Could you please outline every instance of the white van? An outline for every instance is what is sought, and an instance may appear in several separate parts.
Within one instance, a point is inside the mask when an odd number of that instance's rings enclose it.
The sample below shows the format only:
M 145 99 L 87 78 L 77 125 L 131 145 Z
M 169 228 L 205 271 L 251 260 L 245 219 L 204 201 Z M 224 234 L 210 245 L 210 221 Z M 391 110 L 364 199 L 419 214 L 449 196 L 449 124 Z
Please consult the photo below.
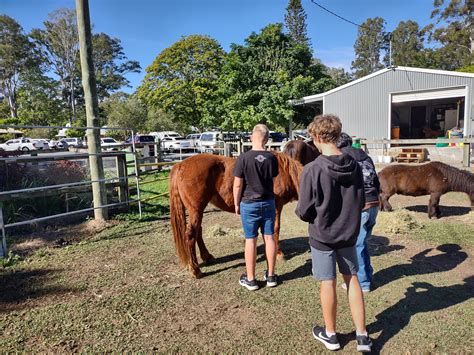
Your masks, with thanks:
M 211 131 L 209 132 L 204 132 L 201 134 L 200 143 L 200 148 L 201 152 L 209 153 L 213 154 L 215 153 L 219 153 L 219 148 L 223 148 L 222 139 L 222 133 L 217 131 Z
M 158 139 L 162 140 L 165 138 L 172 138 L 170 139 L 178 138 L 182 138 L 182 136 L 178 133 L 174 131 L 164 131 L 160 132 L 150 132 L 149 135 L 151 135 Z

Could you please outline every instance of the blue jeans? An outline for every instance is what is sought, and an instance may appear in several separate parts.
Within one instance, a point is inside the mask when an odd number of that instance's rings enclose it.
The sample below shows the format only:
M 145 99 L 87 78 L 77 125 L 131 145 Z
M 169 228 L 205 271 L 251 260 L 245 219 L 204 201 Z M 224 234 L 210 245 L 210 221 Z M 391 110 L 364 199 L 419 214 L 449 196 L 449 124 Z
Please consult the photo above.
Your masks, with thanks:
M 375 206 L 363 211 L 362 210 L 360 231 L 357 238 L 356 247 L 357 258 L 359 269 L 357 274 L 361 288 L 364 290 L 370 290 L 373 276 L 373 269 L 371 265 L 368 247 L 368 240 L 372 233 L 373 228 L 375 225 L 379 207 Z
M 245 238 L 248 239 L 252 239 L 257 237 L 260 229 L 263 235 L 274 235 L 274 228 L 276 213 L 274 198 L 269 200 L 251 202 L 240 202 L 240 215 Z

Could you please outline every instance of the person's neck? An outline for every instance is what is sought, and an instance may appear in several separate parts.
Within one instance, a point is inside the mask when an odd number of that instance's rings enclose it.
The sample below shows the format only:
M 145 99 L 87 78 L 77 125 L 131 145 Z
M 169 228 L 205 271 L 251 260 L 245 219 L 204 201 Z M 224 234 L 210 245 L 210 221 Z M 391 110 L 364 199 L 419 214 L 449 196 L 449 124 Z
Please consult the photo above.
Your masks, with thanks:
M 342 153 L 336 146 L 336 145 L 331 143 L 327 143 L 325 144 L 321 144 L 321 154 L 325 155 L 326 156 L 337 155 L 341 155 Z
M 265 151 L 266 149 L 265 150 L 265 145 L 262 143 L 256 142 L 252 142 L 252 150 L 261 151 Z

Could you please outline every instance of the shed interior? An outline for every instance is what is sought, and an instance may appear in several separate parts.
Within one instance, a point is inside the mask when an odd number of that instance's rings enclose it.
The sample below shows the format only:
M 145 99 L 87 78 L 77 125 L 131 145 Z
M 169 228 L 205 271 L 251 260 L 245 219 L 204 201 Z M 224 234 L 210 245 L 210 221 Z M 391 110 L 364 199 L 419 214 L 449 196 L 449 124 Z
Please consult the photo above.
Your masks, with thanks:
M 434 99 L 428 100 L 404 102 L 391 104 L 391 125 L 392 139 L 416 139 L 433 138 L 447 136 L 447 131 L 455 127 L 464 128 L 464 123 L 465 97 L 454 97 L 452 98 Z

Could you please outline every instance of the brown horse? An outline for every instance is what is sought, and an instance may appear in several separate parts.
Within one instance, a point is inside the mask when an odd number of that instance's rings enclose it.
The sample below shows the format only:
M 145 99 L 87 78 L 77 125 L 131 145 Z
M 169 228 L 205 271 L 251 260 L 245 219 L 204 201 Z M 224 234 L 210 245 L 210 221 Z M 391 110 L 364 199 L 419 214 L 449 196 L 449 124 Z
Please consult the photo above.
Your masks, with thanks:
M 474 206 L 474 174 L 453 167 L 440 162 L 432 162 L 425 164 L 416 166 L 402 165 L 392 165 L 385 168 L 379 173 L 379 178 L 381 186 L 381 204 L 384 211 L 391 211 L 392 207 L 388 200 L 395 193 L 412 196 L 431 195 L 428 207 L 428 214 L 429 218 L 435 217 L 439 218 L 441 215 L 439 207 L 439 201 L 442 194 L 452 191 L 464 192 L 469 195 L 471 202 L 471 206 Z
M 176 250 L 179 257 L 183 264 L 187 265 L 192 274 L 197 278 L 202 276 L 196 256 L 196 241 L 199 247 L 201 258 L 205 264 L 214 258 L 207 249 L 203 241 L 201 224 L 204 210 L 209 203 L 227 212 L 234 212 L 233 187 L 233 170 L 236 160 L 229 158 L 207 154 L 201 154 L 189 158 L 174 166 L 171 171 L 169 181 L 171 222 Z M 299 180 L 303 168 L 300 163 L 281 153 L 274 153 L 277 157 L 279 168 L 279 173 L 275 180 L 274 187 L 276 210 L 275 233 L 274 237 L 278 245 L 281 212 L 284 204 L 298 198 Z M 188 214 L 188 220 L 186 224 L 186 210 Z M 278 255 L 282 255 L 278 247 Z
M 314 160 L 321 154 L 312 141 L 308 142 L 301 140 L 292 140 L 287 143 L 284 148 L 283 152 L 304 165 L 305 165 Z

